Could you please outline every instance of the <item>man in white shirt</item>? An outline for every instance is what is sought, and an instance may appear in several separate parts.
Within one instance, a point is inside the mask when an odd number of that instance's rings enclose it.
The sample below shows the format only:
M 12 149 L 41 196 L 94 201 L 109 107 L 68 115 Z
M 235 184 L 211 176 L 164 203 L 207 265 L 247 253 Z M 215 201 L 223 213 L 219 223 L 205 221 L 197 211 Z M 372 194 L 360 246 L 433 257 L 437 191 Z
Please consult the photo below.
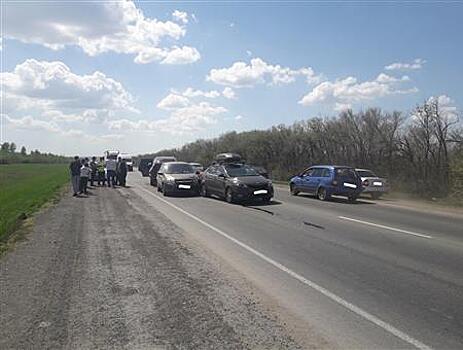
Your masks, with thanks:
M 115 187 L 116 183 L 116 176 L 117 162 L 115 159 L 109 158 L 105 162 L 107 175 L 108 186 L 110 186 Z

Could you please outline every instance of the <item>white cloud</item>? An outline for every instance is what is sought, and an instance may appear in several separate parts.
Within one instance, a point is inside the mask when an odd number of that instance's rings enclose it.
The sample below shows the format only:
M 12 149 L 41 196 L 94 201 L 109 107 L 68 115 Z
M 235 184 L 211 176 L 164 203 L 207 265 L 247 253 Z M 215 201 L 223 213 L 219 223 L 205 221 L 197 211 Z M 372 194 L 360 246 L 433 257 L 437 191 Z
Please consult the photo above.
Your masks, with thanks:
M 155 120 L 148 120 L 144 119 L 133 121 L 125 119 L 111 121 L 107 122 L 110 129 L 119 130 L 153 131 L 161 131 L 173 134 L 190 134 L 194 132 L 202 130 L 209 125 L 217 123 L 217 117 L 227 111 L 224 107 L 218 106 L 214 106 L 207 102 L 201 102 L 196 104 L 192 104 L 187 106 L 174 109 L 167 118 Z
M 333 104 L 335 110 L 343 110 L 347 108 L 351 108 L 353 103 L 357 103 L 395 94 L 405 94 L 417 92 L 417 88 L 405 89 L 400 89 L 398 86 L 402 83 L 410 80 L 407 76 L 397 78 L 381 73 L 377 78 L 371 81 L 360 82 L 354 77 L 348 77 L 344 79 L 340 79 L 335 81 L 325 81 L 316 86 L 298 102 L 306 107 L 318 103 Z
M 157 107 L 161 109 L 168 110 L 180 108 L 185 107 L 189 105 L 189 99 L 183 96 L 173 93 L 171 93 L 163 99 L 157 104 Z
M 177 10 L 175 10 L 172 14 L 173 19 L 178 22 L 180 22 L 184 24 L 187 24 L 188 22 L 188 14 L 185 12 Z
M 231 88 L 229 87 L 225 87 L 222 92 L 222 94 L 225 98 L 230 99 L 235 99 L 236 97 L 235 91 Z
M 74 2 L 68 3 L 55 3 L 49 6 L 41 3 L 15 4 L 11 2 L 5 4 L 5 12 L 9 18 L 15 18 L 6 26 L 4 35 L 6 38 L 19 40 L 25 43 L 39 44 L 54 50 L 63 49 L 67 46 L 79 46 L 87 55 L 94 56 L 107 52 L 111 52 L 136 55 L 134 61 L 138 63 L 147 63 L 155 61 L 161 61 L 166 64 L 180 64 L 193 62 L 201 57 L 196 49 L 185 46 L 181 48 L 177 46 L 170 47 L 166 42 L 178 41 L 187 34 L 184 26 L 186 13 L 180 12 L 174 12 L 181 23 L 160 20 L 145 17 L 142 11 L 136 7 L 132 1 L 118 1 L 116 2 L 91 2 L 83 4 Z
M 235 99 L 236 97 L 234 90 L 229 87 L 225 87 L 222 92 L 215 90 L 204 91 L 202 90 L 196 90 L 192 87 L 188 87 L 183 91 L 181 92 L 175 89 L 171 89 L 171 94 L 167 96 L 166 98 L 173 99 L 174 97 L 170 95 L 174 95 L 179 97 L 184 97 L 189 99 L 200 98 L 198 97 L 205 98 L 214 99 L 222 96 L 228 99 Z M 181 105 L 184 106 L 188 104 L 187 101 Z M 183 99 L 182 102 L 187 100 Z
M 199 51 L 195 48 L 187 46 L 181 47 L 174 47 L 167 53 L 165 57 L 161 62 L 163 64 L 186 64 L 193 63 L 197 61 L 201 58 Z
M 72 121 L 81 120 L 102 120 L 112 116 L 116 111 L 131 112 L 138 112 L 133 106 L 134 98 L 124 88 L 121 83 L 97 71 L 89 75 L 79 75 L 72 72 L 68 66 L 61 62 L 38 61 L 34 59 L 29 59 L 15 67 L 13 71 L 0 73 L 2 80 L 4 94 L 5 108 L 9 114 L 23 113 L 27 111 L 36 113 L 38 112 L 51 119 Z
M 264 83 L 273 84 L 286 84 L 294 82 L 297 76 L 304 76 L 309 83 L 315 83 L 319 81 L 320 77 L 316 75 L 311 67 L 306 67 L 295 70 L 277 65 L 271 65 L 259 58 L 252 58 L 249 65 L 241 61 L 233 63 L 231 67 L 227 68 L 212 69 L 207 77 L 207 80 L 222 85 L 230 86 L 238 88 L 245 87 L 250 87 L 255 85 Z
M 193 88 L 189 87 L 182 93 L 182 95 L 189 98 L 200 97 L 212 98 L 216 98 L 220 96 L 220 92 L 219 92 L 215 90 L 206 91 L 198 90 L 194 90 Z
M 450 98 L 449 96 L 445 95 L 441 95 L 436 97 L 434 96 L 430 97 L 427 101 L 431 103 L 433 102 L 437 102 L 439 107 L 439 110 L 441 114 L 441 116 L 449 122 L 454 122 L 458 120 L 458 111 L 456 106 L 455 105 L 455 101 Z
M 36 119 L 30 116 L 26 116 L 21 118 L 12 118 L 8 116 L 4 116 L 6 121 L 12 128 L 26 130 L 51 132 L 52 133 L 59 134 L 65 136 L 83 136 L 84 134 L 81 130 L 71 129 L 62 129 L 54 122 L 45 121 Z
M 243 119 L 243 116 L 241 115 L 237 115 L 236 117 L 235 115 L 235 120 L 238 120 L 236 121 Z
M 385 70 L 417 70 L 421 69 L 426 62 L 426 61 L 420 58 L 418 58 L 409 63 L 398 62 L 385 66 Z

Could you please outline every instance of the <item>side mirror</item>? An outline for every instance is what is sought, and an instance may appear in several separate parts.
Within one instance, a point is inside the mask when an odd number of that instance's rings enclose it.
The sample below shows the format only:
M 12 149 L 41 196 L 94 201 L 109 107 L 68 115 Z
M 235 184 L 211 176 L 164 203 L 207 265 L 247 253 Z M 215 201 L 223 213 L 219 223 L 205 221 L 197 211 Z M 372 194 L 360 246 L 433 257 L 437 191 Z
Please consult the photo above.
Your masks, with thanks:
M 198 175 L 200 175 L 202 173 L 198 170 L 196 170 L 195 174 Z
M 225 174 L 222 173 L 217 176 L 220 178 L 225 178 L 226 177 Z
M 163 173 L 161 172 L 157 172 L 157 175 L 163 175 Z

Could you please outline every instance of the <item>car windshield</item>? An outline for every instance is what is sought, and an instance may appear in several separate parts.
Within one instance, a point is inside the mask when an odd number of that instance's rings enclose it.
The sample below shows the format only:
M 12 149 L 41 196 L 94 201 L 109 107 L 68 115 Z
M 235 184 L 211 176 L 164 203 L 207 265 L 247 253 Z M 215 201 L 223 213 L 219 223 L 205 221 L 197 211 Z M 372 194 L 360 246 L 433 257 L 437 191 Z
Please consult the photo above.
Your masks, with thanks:
M 357 172 L 360 177 L 377 177 L 374 173 L 368 170 L 360 170 L 358 171 Z
M 250 167 L 246 165 L 229 165 L 225 166 L 226 173 L 231 177 L 254 176 L 259 175 L 254 168 Z
M 189 164 L 177 164 L 173 163 L 175 164 L 167 164 L 165 173 L 168 174 L 185 174 L 194 173 L 194 171 L 193 167 Z

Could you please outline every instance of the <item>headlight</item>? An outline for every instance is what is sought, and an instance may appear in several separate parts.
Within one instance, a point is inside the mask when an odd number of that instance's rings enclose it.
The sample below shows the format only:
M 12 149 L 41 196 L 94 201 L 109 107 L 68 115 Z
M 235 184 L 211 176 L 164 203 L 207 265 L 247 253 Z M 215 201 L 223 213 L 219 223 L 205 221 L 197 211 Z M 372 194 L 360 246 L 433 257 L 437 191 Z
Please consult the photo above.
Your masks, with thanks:
M 166 176 L 166 182 L 174 182 L 175 180 L 175 178 L 171 176 L 167 175 Z
M 239 187 L 243 188 L 247 187 L 247 186 L 236 178 L 235 177 L 232 181 L 233 184 Z

